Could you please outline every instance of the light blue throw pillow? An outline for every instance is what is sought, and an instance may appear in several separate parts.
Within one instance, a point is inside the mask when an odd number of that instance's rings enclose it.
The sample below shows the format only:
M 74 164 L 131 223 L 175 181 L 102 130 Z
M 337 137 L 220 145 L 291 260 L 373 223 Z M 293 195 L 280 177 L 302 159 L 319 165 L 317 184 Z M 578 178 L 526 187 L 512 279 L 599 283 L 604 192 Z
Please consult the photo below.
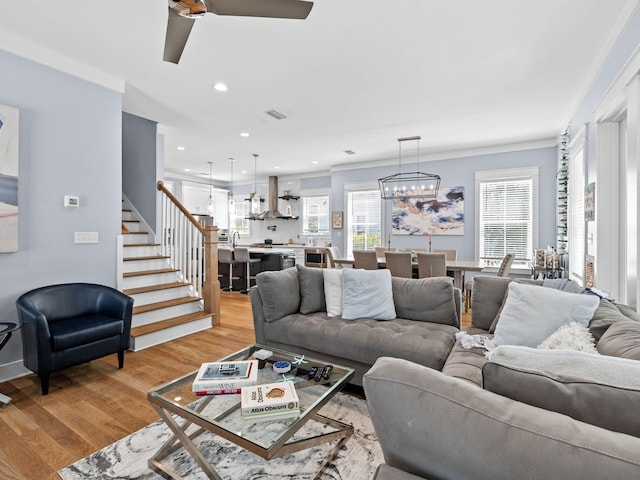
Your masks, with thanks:
M 598 297 L 591 295 L 569 293 L 546 287 L 510 282 L 508 292 L 495 329 L 494 341 L 496 345 L 517 345 L 535 348 L 561 326 L 572 322 L 576 322 L 587 327 L 599 303 Z
M 391 320 L 396 318 L 396 314 L 393 297 L 391 272 L 386 269 L 374 270 L 352 269 L 343 269 L 343 304 L 342 319 L 349 320 L 364 318 L 383 320 Z

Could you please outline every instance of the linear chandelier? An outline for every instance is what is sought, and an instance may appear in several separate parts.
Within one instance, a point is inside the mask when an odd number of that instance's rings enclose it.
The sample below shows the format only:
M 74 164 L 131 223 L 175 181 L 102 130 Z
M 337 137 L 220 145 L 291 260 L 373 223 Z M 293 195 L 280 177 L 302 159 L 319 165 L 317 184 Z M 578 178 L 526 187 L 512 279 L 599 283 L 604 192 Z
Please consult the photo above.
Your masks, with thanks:
M 421 137 L 418 136 L 398 138 L 399 146 L 399 164 L 398 173 L 378 179 L 381 197 L 384 199 L 409 198 L 437 198 L 440 182 L 440 176 L 433 174 L 420 172 L 420 149 L 419 144 Z M 407 141 L 417 141 L 417 171 L 413 172 L 402 172 L 402 144 Z

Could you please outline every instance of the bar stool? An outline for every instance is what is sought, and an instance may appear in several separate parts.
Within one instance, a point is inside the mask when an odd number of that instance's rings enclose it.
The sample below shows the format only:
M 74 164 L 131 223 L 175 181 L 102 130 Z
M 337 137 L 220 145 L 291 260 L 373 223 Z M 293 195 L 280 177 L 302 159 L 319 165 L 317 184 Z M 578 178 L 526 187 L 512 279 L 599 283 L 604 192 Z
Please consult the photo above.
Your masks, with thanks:
M 251 286 L 251 279 L 255 279 L 255 275 L 251 276 L 251 265 L 253 264 L 260 263 L 262 260 L 259 258 L 251 258 L 249 253 L 249 249 L 245 247 L 236 247 L 234 251 L 235 263 L 244 263 L 246 268 L 245 272 L 246 284 L 246 289 L 240 292 L 247 295 Z
M 238 279 L 241 277 L 233 277 L 233 265 L 240 263 L 235 260 L 234 255 L 234 250 L 227 248 L 219 248 L 218 251 L 218 260 L 219 264 L 229 264 L 229 275 L 228 273 L 229 282 L 228 286 L 222 288 L 222 290 L 227 291 L 233 291 L 233 279 Z

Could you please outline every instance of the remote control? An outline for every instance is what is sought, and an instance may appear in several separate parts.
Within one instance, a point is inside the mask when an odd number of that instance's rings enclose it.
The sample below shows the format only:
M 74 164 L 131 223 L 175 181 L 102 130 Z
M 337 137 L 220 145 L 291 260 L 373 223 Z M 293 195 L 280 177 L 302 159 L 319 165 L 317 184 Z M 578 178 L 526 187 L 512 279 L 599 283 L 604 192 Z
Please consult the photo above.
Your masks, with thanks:
M 314 379 L 317 383 L 318 382 L 321 380 L 322 376 L 323 368 L 321 367 L 317 367 L 317 370 Z
M 312 366 L 308 373 L 308 377 L 310 380 L 315 378 L 316 375 L 319 369 L 320 368 L 316 366 Z
M 330 379 L 333 367 L 332 365 L 326 365 L 323 369 L 321 375 L 322 379 L 327 380 L 329 380 Z

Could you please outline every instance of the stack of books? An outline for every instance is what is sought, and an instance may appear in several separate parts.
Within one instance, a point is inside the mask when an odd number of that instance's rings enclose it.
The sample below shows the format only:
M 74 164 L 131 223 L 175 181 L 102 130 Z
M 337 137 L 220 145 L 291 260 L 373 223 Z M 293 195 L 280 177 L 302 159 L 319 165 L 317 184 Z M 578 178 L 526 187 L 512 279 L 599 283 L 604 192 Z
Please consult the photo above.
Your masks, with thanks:
M 295 417 L 300 415 L 300 408 L 299 399 L 293 382 L 289 381 L 250 386 L 242 388 L 241 395 L 241 412 L 243 419 L 252 421 L 273 420 Z
M 234 394 L 240 393 L 242 387 L 251 386 L 257 384 L 258 360 L 248 360 L 246 361 L 222 362 L 211 362 L 202 364 L 192 384 L 192 391 L 199 395 L 211 395 Z

